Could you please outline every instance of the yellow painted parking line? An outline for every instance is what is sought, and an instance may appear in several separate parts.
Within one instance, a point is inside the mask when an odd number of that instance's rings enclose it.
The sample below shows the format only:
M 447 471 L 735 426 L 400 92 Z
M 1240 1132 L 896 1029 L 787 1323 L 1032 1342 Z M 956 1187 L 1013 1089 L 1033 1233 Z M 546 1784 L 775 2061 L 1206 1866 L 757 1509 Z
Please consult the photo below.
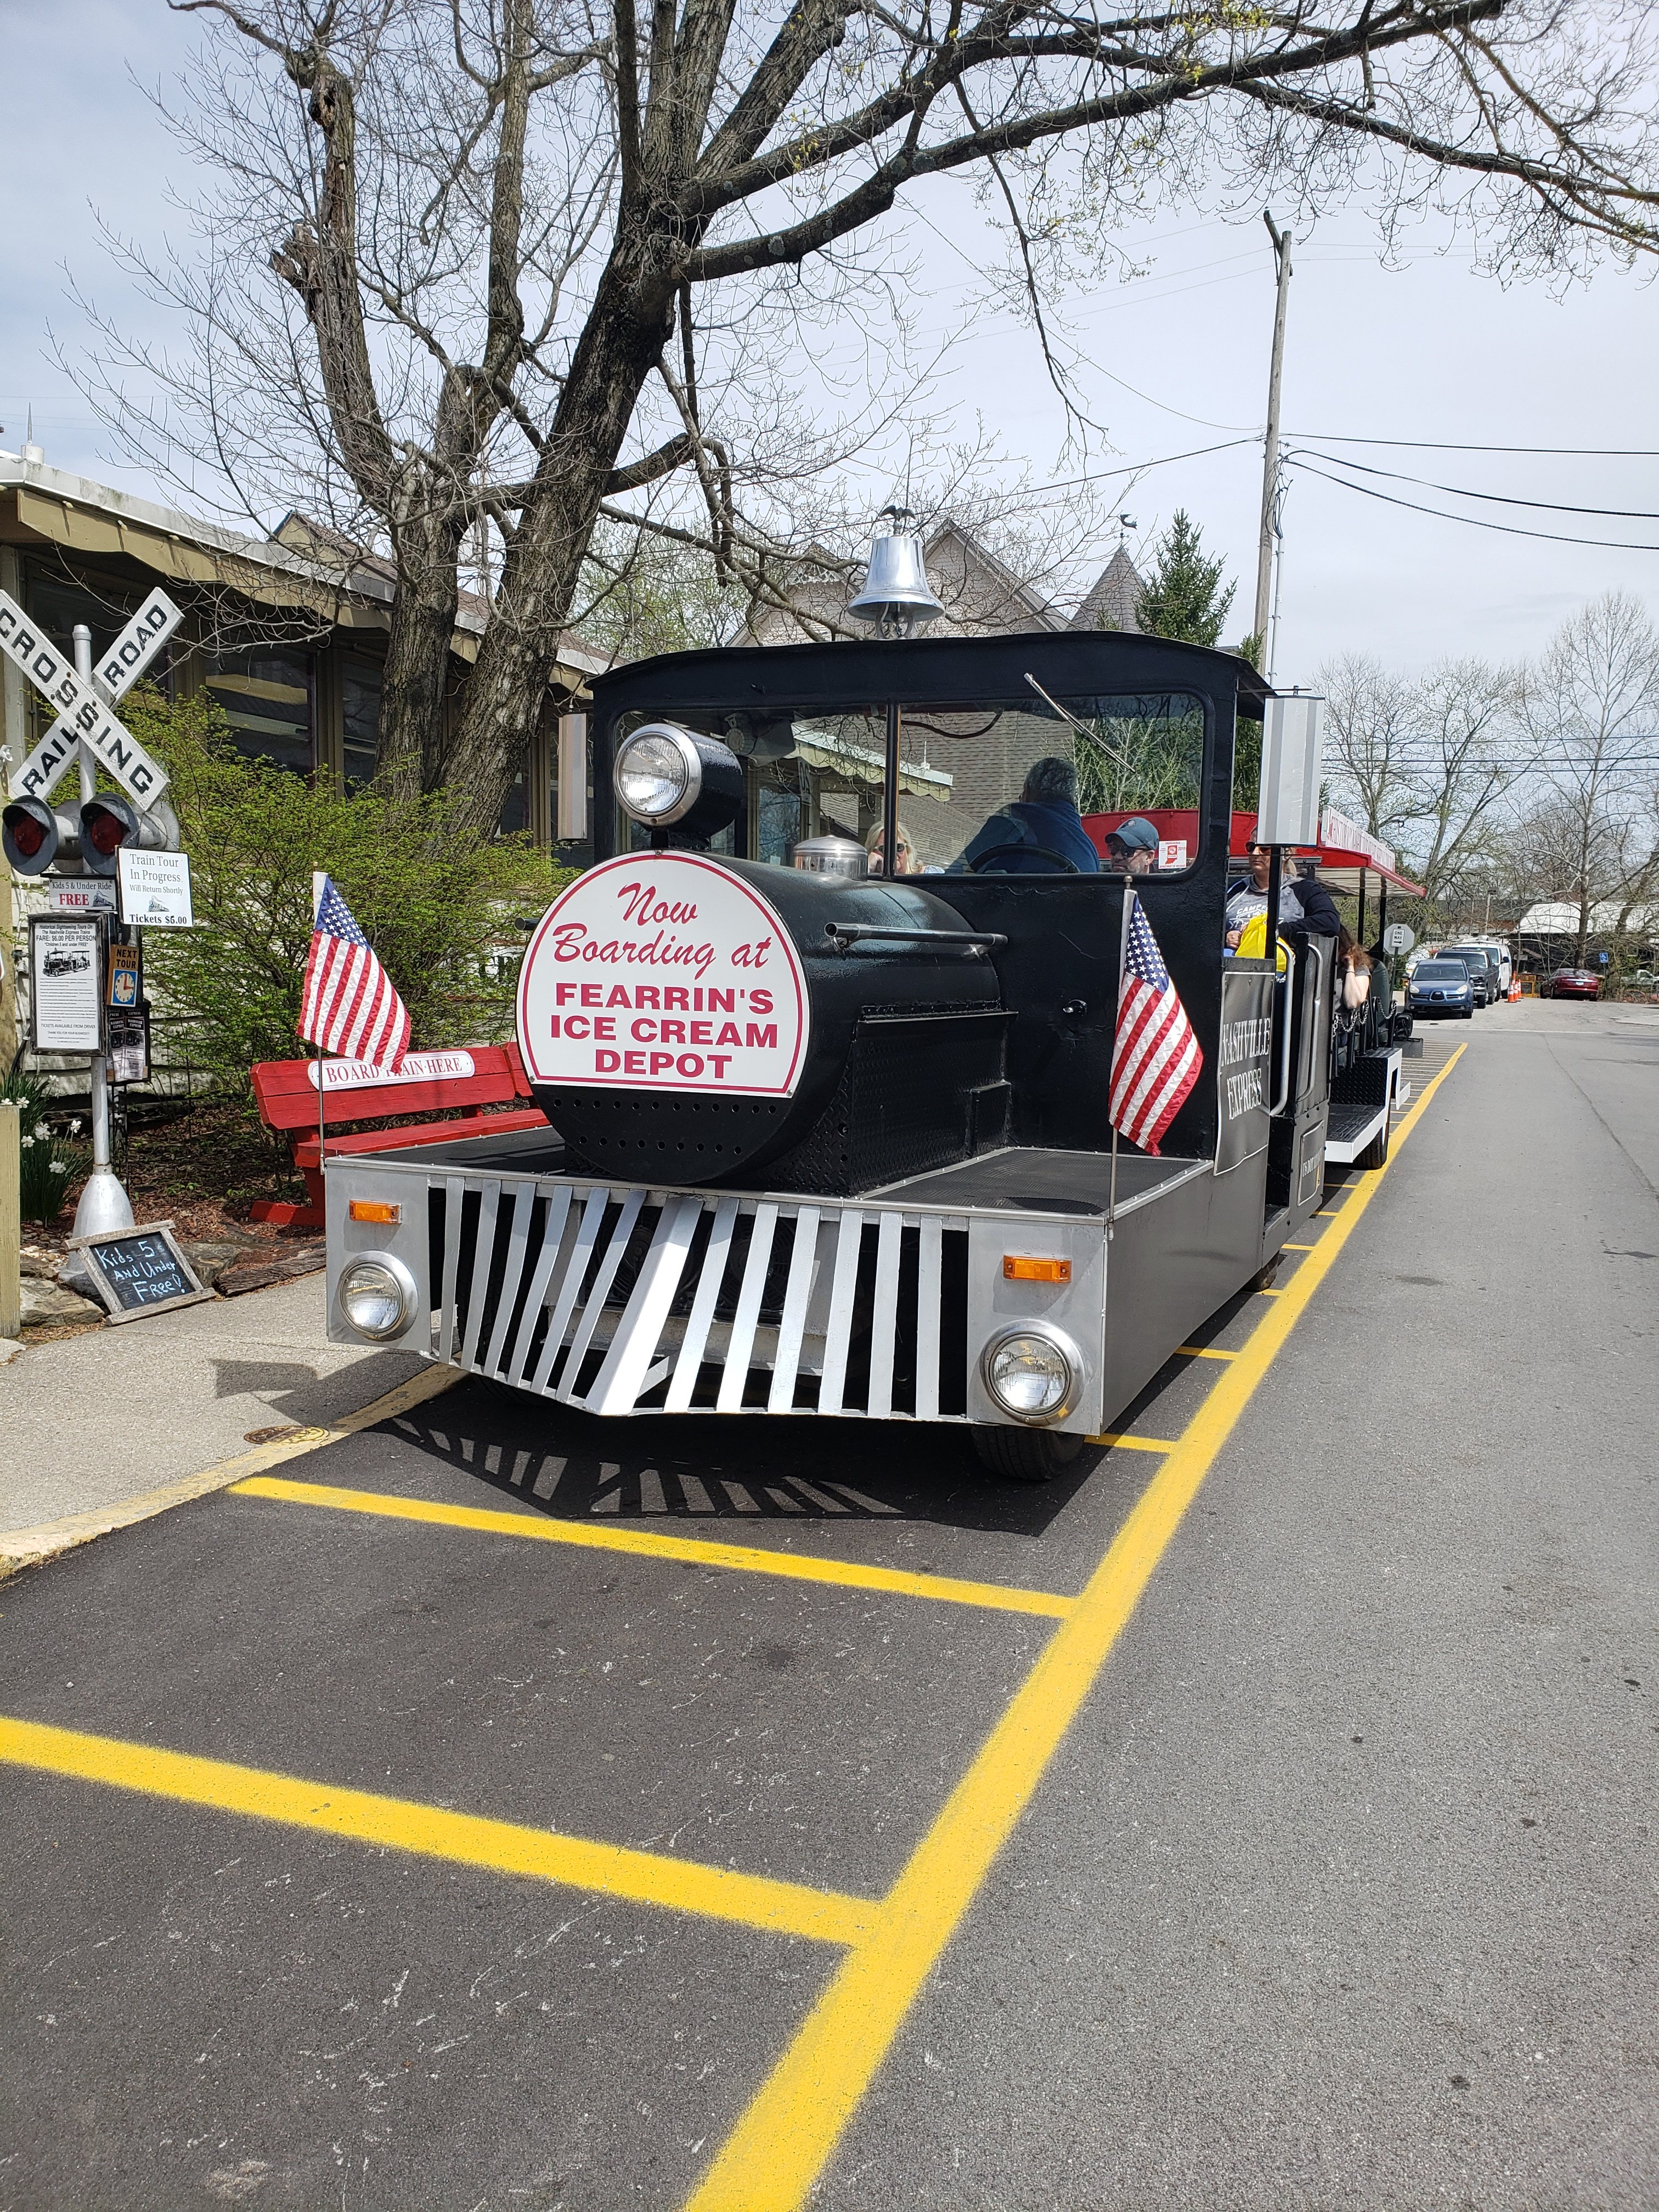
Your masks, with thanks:
M 1212 1358 L 1220 1360 L 1232 1360 L 1239 1356 L 1237 1352 L 1213 1347 L 1203 1347 L 1184 1345 L 1177 1348 L 1177 1353 L 1182 1356 Z
M 1269 1367 L 1333 1266 L 1399 1152 L 1395 1146 L 1389 1162 L 1372 1174 L 1342 1217 L 1224 1372 L 1133 1510 L 1066 1622 L 1059 1628 L 881 1906 L 876 1931 L 847 1957 L 688 2203 L 685 2212 L 797 2212 L 836 2144 L 913 2004 L 1025 1808 L 1192 1501 Z M 1415 1103 L 1397 1133 L 1402 1145 L 1462 1049 Z
M 1316 1249 L 1314 1245 L 1286 1243 L 1280 1249 L 1304 1253 L 1312 1251 Z
M 1105 1432 L 1086 1439 L 1092 1444 L 1129 1449 L 1156 1453 L 1168 1453 L 1175 1449 L 1175 1441 L 1121 1432 Z
M 880 1907 L 869 1900 L 322 1783 L 0 1716 L 0 1760 L 16 1765 L 434 1858 L 843 1946 L 855 1944 L 872 1932 Z
M 235 1485 L 231 1493 L 538 1541 L 544 1541 L 954 1603 L 1059 1620 L 1068 1617 L 1077 1600 L 1054 1593 L 897 1570 L 861 1563 L 732 1544 L 426 1501 L 399 1496 L 260 1476 Z

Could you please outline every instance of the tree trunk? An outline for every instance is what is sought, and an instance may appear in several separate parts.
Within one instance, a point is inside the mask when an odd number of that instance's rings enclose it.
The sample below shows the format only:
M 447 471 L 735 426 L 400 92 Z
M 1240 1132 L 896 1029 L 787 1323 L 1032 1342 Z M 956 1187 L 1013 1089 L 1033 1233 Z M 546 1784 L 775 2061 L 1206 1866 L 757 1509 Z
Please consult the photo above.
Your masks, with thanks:
M 398 550 L 401 574 L 395 598 L 384 671 L 377 770 L 394 798 L 407 802 L 441 782 L 444 767 L 444 708 L 457 604 L 458 532 L 430 523 L 416 532 L 402 533 Z
M 501 584 L 447 759 L 445 781 L 464 801 L 459 819 L 486 835 L 497 821 L 538 715 L 598 514 L 643 385 L 672 332 L 676 286 L 672 264 L 678 245 L 630 225 L 614 249 L 569 369 L 531 501 L 507 551 Z

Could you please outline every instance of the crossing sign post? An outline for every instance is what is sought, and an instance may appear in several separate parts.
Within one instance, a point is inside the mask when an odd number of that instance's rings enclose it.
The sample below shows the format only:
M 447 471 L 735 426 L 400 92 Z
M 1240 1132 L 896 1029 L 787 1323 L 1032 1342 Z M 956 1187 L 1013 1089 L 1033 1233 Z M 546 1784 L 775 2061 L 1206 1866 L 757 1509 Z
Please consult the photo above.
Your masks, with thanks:
M 49 866 L 64 836 L 78 838 L 82 867 L 89 876 L 110 870 L 131 845 L 177 851 L 178 823 L 164 799 L 168 775 L 112 710 L 182 621 L 181 611 L 158 588 L 144 603 L 94 668 L 88 627 L 76 624 L 72 665 L 11 596 L 0 589 L 0 648 L 58 709 L 55 720 L 27 760 L 10 769 L 6 824 L 7 854 L 32 873 Z M 109 1060 L 100 1044 L 91 1053 L 90 1095 L 94 1158 L 92 1171 L 77 1206 L 74 1234 L 80 1239 L 132 1229 L 131 1200 L 110 1165 Z M 80 805 L 58 811 L 46 804 L 69 768 L 79 764 Z M 121 785 L 137 807 L 95 790 L 99 764 Z

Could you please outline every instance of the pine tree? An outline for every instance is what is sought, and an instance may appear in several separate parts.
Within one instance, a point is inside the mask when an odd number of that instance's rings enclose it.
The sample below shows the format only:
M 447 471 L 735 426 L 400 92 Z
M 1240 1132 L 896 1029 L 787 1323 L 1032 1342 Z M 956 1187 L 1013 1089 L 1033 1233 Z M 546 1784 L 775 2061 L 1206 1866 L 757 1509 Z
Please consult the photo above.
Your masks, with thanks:
M 1220 590 L 1224 562 L 1203 556 L 1200 532 L 1181 509 L 1158 544 L 1151 577 L 1137 607 L 1141 632 L 1204 647 L 1215 647 L 1236 593 L 1235 584 Z

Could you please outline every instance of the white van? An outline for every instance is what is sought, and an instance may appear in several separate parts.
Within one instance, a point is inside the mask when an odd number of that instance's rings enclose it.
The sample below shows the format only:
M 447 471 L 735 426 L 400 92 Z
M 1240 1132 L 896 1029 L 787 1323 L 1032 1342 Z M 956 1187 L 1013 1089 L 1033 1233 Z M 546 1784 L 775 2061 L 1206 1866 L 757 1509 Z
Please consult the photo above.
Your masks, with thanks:
M 1485 957 L 1489 968 L 1495 968 L 1495 981 L 1488 994 L 1488 1003 L 1495 1003 L 1507 999 L 1512 974 L 1512 957 L 1507 942 L 1496 938 L 1471 938 L 1448 944 L 1442 948 L 1442 956 L 1476 954 Z

